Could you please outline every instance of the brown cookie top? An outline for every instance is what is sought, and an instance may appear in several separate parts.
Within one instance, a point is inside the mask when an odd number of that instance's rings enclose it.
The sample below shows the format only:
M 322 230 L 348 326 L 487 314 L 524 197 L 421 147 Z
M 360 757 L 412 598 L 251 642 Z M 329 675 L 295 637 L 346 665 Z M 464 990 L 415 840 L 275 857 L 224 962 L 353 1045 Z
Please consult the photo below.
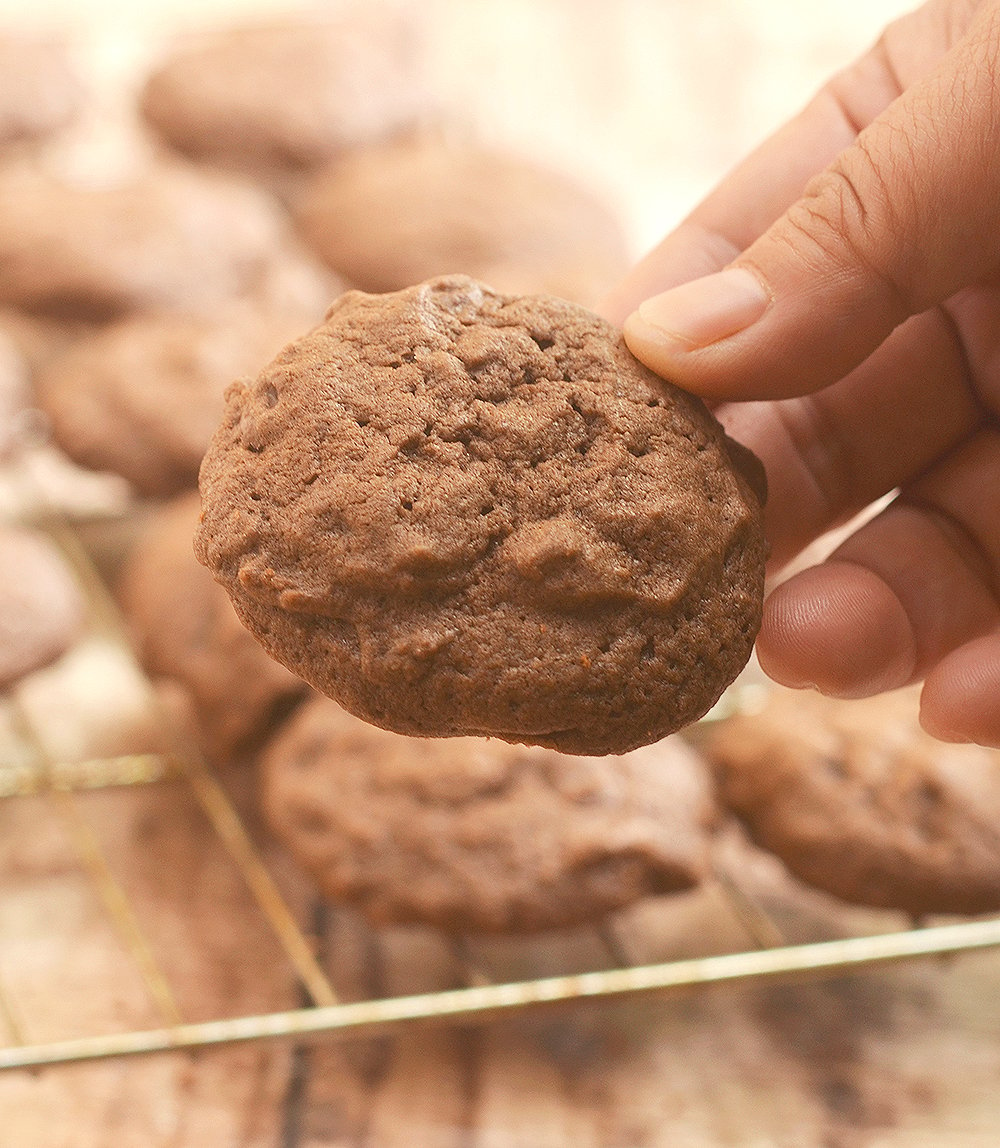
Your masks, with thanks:
M 255 381 L 230 387 L 225 418 L 201 466 L 204 518 L 195 542 L 199 557 L 226 587 L 242 619 L 274 656 L 357 715 L 396 732 L 423 735 L 493 735 L 576 753 L 619 753 L 659 739 L 704 714 L 747 661 L 758 626 L 762 602 L 764 548 L 759 500 L 731 456 L 721 427 L 699 401 L 660 380 L 631 357 L 616 330 L 594 314 L 557 298 L 502 296 L 465 277 L 454 276 L 383 297 L 350 292 L 334 304 L 325 323 L 286 349 Z
M 223 412 L 225 387 L 235 378 L 256 373 L 306 324 L 302 315 L 231 306 L 204 318 L 172 313 L 135 315 L 78 340 L 43 370 L 37 383 L 41 404 L 50 417 L 54 439 L 72 459 L 84 467 L 122 475 L 142 494 L 159 498 L 196 487 L 200 461 Z
M 0 146 L 43 140 L 68 127 L 77 118 L 85 99 L 85 89 L 64 43 L 50 37 L 5 30 L 0 35 Z
M 25 675 L 50 663 L 67 650 L 79 634 L 84 619 L 84 601 L 73 575 L 56 547 L 43 535 L 27 528 L 0 526 L 0 689 L 5 689 Z
M 237 296 L 251 295 L 288 239 L 286 223 L 278 206 L 264 193 L 228 177 L 163 164 L 125 182 L 103 187 L 68 183 L 40 171 L 19 166 L 0 175 L 0 303 L 66 318 L 106 320 L 138 310 L 162 308 L 195 312 Z
M 135 640 L 141 662 L 153 677 L 178 680 L 190 694 L 206 751 L 215 762 L 227 761 L 261 742 L 306 694 L 305 684 L 269 657 L 239 622 L 226 595 L 193 557 L 192 539 L 200 511 L 200 498 L 194 493 L 178 499 L 158 511 L 146 525 L 121 574 L 117 593 Z
M 378 293 L 397 290 L 435 276 L 464 272 L 508 293 L 552 293 L 590 306 L 622 276 L 628 263 L 622 227 L 607 205 L 571 177 L 512 154 L 430 140 L 366 149 L 342 159 L 310 180 L 296 204 L 295 213 L 302 236 L 325 261 L 358 288 Z
M 1000 752 L 976 746 L 940 743 L 923 732 L 918 723 L 918 693 L 909 689 L 865 700 L 847 701 L 828 699 L 812 691 L 775 690 L 762 712 L 730 719 L 711 730 L 703 748 L 717 769 L 721 799 L 742 818 L 754 838 L 804 881 L 851 902 L 920 913 L 976 913 L 1000 910 Z
M 145 120 L 171 145 L 187 155 L 260 174 L 311 169 L 346 149 L 370 142 L 411 123 L 426 104 L 423 85 L 420 42 L 411 15 L 383 7 L 364 11 L 360 6 L 341 16 L 284 18 L 203 32 L 177 44 L 148 80 L 140 99 Z
M 697 883 L 706 872 L 708 839 L 714 813 L 707 771 L 696 753 L 676 738 L 615 758 L 571 757 L 535 747 L 513 746 L 494 739 L 414 739 L 388 733 L 358 720 L 325 698 L 309 700 L 269 747 L 261 763 L 262 800 L 268 822 L 330 898 L 355 905 L 376 923 L 418 922 L 458 931 L 530 931 L 589 922 L 644 896 L 681 890 Z

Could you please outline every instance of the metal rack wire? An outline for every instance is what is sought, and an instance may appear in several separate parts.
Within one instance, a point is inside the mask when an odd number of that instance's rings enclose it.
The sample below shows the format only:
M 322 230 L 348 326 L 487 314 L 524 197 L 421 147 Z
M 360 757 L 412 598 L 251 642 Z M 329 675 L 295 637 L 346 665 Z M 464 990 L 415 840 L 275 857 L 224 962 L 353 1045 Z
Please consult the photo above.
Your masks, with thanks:
M 303 929 L 288 906 L 233 802 L 194 746 L 159 707 L 156 714 L 168 749 L 65 761 L 52 756 L 30 714 L 14 693 L 0 700 L 0 716 L 9 736 L 0 749 L 0 801 L 40 796 L 51 802 L 66 828 L 78 862 L 100 898 L 106 917 L 138 972 L 159 1021 L 158 1027 L 37 1043 L 27 1041 L 16 996 L 3 979 L 3 937 L 0 941 L 0 1035 L 0 1069 L 15 1069 L 259 1041 L 361 1035 L 422 1023 L 486 1021 L 518 1010 L 652 994 L 688 992 L 720 984 L 760 979 L 830 976 L 867 967 L 1000 946 L 1000 918 L 806 944 L 787 944 L 774 921 L 730 873 L 717 871 L 716 885 L 753 946 L 743 951 L 631 967 L 611 928 L 602 935 L 610 966 L 596 971 L 493 984 L 455 940 L 456 963 L 465 971 L 463 987 L 413 995 L 340 1003 Z M 208 819 L 268 923 L 309 1003 L 292 1010 L 185 1023 L 167 972 L 160 966 L 137 912 L 77 803 L 83 792 L 110 787 L 139 787 L 167 780 L 185 786 Z M 90 600 L 93 627 L 132 658 L 121 624 L 107 591 L 71 527 L 48 507 L 40 520 L 73 565 Z

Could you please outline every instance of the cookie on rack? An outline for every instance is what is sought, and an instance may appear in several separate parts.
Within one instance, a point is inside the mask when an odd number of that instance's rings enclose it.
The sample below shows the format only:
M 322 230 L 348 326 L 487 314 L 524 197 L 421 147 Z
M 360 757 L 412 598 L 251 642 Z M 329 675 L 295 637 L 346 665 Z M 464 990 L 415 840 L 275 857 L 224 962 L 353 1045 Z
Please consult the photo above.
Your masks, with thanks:
M 977 746 L 940 743 L 922 731 L 918 719 L 918 693 L 911 688 L 868 699 L 847 701 L 827 698 L 815 692 L 775 689 L 759 712 L 734 717 L 708 728 L 702 746 L 717 773 L 721 801 L 736 813 L 759 844 L 782 859 L 790 871 L 809 884 L 853 903 L 905 911 L 911 914 L 946 913 L 970 914 L 1000 910 L 1000 751 Z
M 629 354 L 616 328 L 583 308 L 551 296 L 506 296 L 458 275 L 379 297 L 350 291 L 331 308 L 325 323 L 284 350 L 258 378 L 229 388 L 226 414 L 201 467 L 204 514 L 196 539 L 197 554 L 227 589 L 241 618 L 275 657 L 357 715 L 400 734 L 494 736 L 580 754 L 620 753 L 657 740 L 699 718 L 748 660 L 761 615 L 764 565 L 760 463 L 730 441 L 702 403 L 652 374 Z
M 212 29 L 178 39 L 148 79 L 140 98 L 145 121 L 170 145 L 189 157 L 239 169 L 256 176 L 294 175 L 321 165 L 339 154 L 409 127 L 426 107 L 422 41 L 413 15 L 400 9 L 355 5 L 351 11 L 335 15 L 286 17 Z
M 407 141 L 362 150 L 345 157 L 312 178 L 295 203 L 295 214 L 304 240 L 351 284 L 370 292 L 391 292 L 435 276 L 462 272 L 509 293 L 550 293 L 591 306 L 624 274 L 628 261 L 622 225 L 609 206 L 571 176 L 511 153 L 433 138 Z
M 715 810 L 708 771 L 698 755 L 676 737 L 617 758 L 577 757 L 491 739 L 427 739 L 402 737 L 363 723 L 326 698 L 312 698 L 291 720 L 262 755 L 260 784 L 265 815 L 273 829 L 331 899 L 355 906 L 377 924 L 419 922 L 452 931 L 525 932 L 591 922 L 644 896 L 680 891 L 695 885 L 705 876 Z
M 167 309 L 197 312 L 236 297 L 251 296 L 289 244 L 288 226 L 279 207 L 266 193 L 233 178 L 175 164 L 159 164 L 115 182 L 99 185 L 71 182 L 21 164 L 0 174 L 0 304 L 67 319 L 104 321 L 140 310 Z
M 0 35 L 0 147 L 41 143 L 62 132 L 77 119 L 86 101 L 86 90 L 65 43 L 53 37 L 17 31 L 7 28 Z
M 0 524 L 0 690 L 7 689 L 24 676 L 53 662 L 69 648 L 80 634 L 85 616 L 84 597 L 70 568 L 55 545 L 43 534 L 28 528 Z
M 308 691 L 304 683 L 268 656 L 240 623 L 226 595 L 194 558 L 191 544 L 201 505 L 197 493 L 188 494 L 161 508 L 148 520 L 120 576 L 118 597 L 135 640 L 140 660 L 151 677 L 178 681 L 190 697 L 202 743 L 214 762 L 228 762 L 254 747 L 290 713 Z
M 37 381 L 40 404 L 49 416 L 55 442 L 80 466 L 123 476 L 142 495 L 159 498 L 195 488 L 201 459 L 223 412 L 225 387 L 235 378 L 255 374 L 291 339 L 323 312 L 306 319 L 302 313 L 229 305 L 204 316 L 164 313 L 134 315 L 77 340 L 42 371 Z

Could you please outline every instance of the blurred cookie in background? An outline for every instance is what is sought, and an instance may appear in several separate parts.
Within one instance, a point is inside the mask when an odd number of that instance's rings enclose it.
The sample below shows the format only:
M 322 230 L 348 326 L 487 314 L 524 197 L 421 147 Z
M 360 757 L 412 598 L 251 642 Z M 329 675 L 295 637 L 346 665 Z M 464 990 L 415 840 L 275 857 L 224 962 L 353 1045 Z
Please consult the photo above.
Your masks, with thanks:
M 708 770 L 695 752 L 676 737 L 619 757 L 571 757 L 549 750 L 478 738 L 428 739 L 403 737 L 364 723 L 325 698 L 312 698 L 290 721 L 263 753 L 260 780 L 264 813 L 274 831 L 330 898 L 355 906 L 375 924 L 418 922 L 453 931 L 527 932 L 593 921 L 644 896 L 674 892 L 695 886 L 707 872 L 709 837 L 716 816 Z
M 166 309 L 195 313 L 235 297 L 253 295 L 290 242 L 286 220 L 277 204 L 264 192 L 232 178 L 176 164 L 152 166 L 121 181 L 105 184 L 72 182 L 22 163 L 0 174 L 0 304 L 66 320 L 107 321 L 139 310 Z
M 85 611 L 84 600 L 72 573 L 59 551 L 45 535 L 28 528 L 0 525 L 0 690 L 4 690 L 26 675 L 53 662 L 71 646 L 81 630 Z
M 415 11 L 395 6 L 357 4 L 342 13 L 290 16 L 209 30 L 179 40 L 149 78 L 140 97 L 143 116 L 156 133 L 172 147 L 190 157 L 241 170 L 256 177 L 280 180 L 312 169 L 351 149 L 402 131 L 425 113 L 427 101 L 419 20 Z
M 863 700 L 830 699 L 813 692 L 774 688 L 759 711 L 704 727 L 703 749 L 716 770 L 721 801 L 739 817 L 757 843 L 783 860 L 788 869 L 805 882 L 849 902 L 913 914 L 994 912 L 1000 909 L 1000 751 L 977 746 L 941 743 L 922 731 L 918 719 L 919 692 L 911 688 Z
M 60 133 L 76 121 L 87 99 L 86 88 L 65 44 L 57 38 L 8 27 L 0 30 L 0 152 L 11 147 L 41 143 Z
M 31 391 L 27 364 L 14 341 L 5 331 L 0 316 L 0 466 L 15 451 L 26 427 L 25 417 L 31 403 Z
M 517 155 L 470 144 L 450 143 L 437 137 L 397 142 L 347 155 L 309 180 L 293 207 L 303 239 L 336 271 L 361 290 L 378 293 L 395 291 L 440 274 L 465 273 L 507 293 L 551 293 L 585 305 L 594 305 L 627 269 L 628 257 L 622 225 L 610 207 L 573 177 Z
M 273 730 L 307 693 L 306 684 L 270 658 L 239 622 L 225 592 L 193 557 L 192 538 L 201 503 L 196 493 L 175 500 L 149 517 L 119 577 L 118 597 L 135 640 L 139 659 L 152 679 L 168 679 L 181 685 L 190 699 L 203 746 L 210 759 L 221 765 L 247 751 Z
M 225 388 L 235 379 L 259 372 L 284 345 L 322 317 L 232 304 L 206 317 L 167 313 L 137 315 L 109 325 L 74 343 L 42 371 L 37 382 L 39 401 L 49 417 L 54 440 L 79 466 L 121 475 L 144 497 L 163 498 L 195 487 L 202 457 L 223 413 Z

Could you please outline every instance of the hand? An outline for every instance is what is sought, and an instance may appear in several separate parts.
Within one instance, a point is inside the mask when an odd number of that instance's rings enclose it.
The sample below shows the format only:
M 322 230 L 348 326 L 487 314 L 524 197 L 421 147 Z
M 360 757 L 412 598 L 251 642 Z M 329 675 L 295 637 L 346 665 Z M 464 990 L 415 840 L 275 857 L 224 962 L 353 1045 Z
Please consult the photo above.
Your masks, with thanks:
M 732 435 L 753 449 L 766 465 L 770 487 L 766 524 L 776 566 L 889 491 L 899 490 L 892 503 L 845 540 L 825 562 L 792 576 L 769 595 L 757 649 L 762 666 L 776 680 L 838 696 L 864 696 L 923 679 L 921 721 L 936 737 L 1000 745 L 1000 0 L 934 0 L 889 27 L 872 51 L 830 82 L 805 110 L 740 165 L 623 283 L 602 309 L 619 323 L 634 354 L 663 376 L 707 399 Z

